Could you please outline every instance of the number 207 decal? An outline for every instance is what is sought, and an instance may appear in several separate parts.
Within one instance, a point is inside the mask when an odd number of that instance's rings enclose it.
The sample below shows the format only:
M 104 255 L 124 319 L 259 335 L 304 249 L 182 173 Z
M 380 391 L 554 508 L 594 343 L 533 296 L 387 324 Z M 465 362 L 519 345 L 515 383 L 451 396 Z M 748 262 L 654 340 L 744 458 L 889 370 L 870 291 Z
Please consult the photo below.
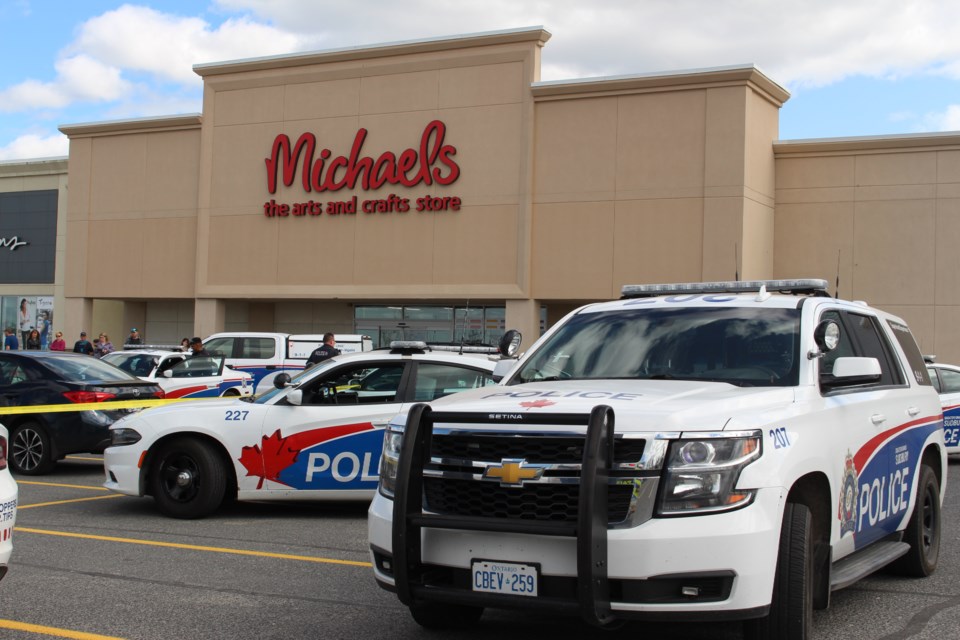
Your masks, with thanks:
M 791 444 L 788 434 L 785 428 L 778 428 L 769 430 L 769 437 L 773 440 L 775 449 L 780 449 L 789 447 Z
M 225 415 L 225 421 L 243 421 L 247 419 L 249 412 L 248 410 L 226 410 Z

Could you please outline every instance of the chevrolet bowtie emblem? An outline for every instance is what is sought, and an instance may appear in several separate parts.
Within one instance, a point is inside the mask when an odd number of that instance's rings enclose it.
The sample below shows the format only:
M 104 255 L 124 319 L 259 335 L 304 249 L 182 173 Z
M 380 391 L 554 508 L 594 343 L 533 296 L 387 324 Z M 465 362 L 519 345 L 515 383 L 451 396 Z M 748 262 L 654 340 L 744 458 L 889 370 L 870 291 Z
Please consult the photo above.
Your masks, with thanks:
M 501 486 L 510 486 L 517 487 L 522 486 L 525 480 L 538 480 L 542 475 L 545 467 L 541 465 L 534 465 L 526 466 L 526 461 L 522 459 L 503 459 L 500 464 L 488 466 L 485 470 L 483 477 L 486 478 L 499 479 Z

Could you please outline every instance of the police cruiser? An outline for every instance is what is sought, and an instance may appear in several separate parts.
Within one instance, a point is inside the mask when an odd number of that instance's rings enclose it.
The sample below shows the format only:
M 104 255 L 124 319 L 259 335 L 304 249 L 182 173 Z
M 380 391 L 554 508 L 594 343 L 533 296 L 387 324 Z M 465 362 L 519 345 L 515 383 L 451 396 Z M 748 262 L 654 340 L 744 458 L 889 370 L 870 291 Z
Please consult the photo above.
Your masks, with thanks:
M 105 487 L 122 494 L 153 497 L 161 513 L 175 518 L 200 518 L 214 513 L 225 500 L 369 500 L 376 491 L 384 429 L 390 418 L 416 402 L 495 384 L 493 373 L 498 357 L 464 348 L 464 353 L 442 351 L 417 342 L 396 342 L 392 349 L 339 355 L 293 377 L 280 372 L 271 391 L 252 398 L 201 400 L 153 408 L 125 417 L 111 427 L 111 446 L 104 451 Z
M 487 606 L 570 613 L 600 627 L 628 619 L 743 619 L 747 638 L 800 640 L 809 637 L 813 608 L 827 608 L 831 593 L 883 567 L 905 575 L 926 577 L 936 569 L 941 535 L 940 508 L 947 470 L 941 407 L 912 334 L 903 320 L 863 304 L 830 298 L 822 279 L 625 286 L 621 300 L 583 306 L 552 327 L 519 361 L 499 385 L 416 405 L 390 422 L 385 438 L 379 490 L 369 509 L 368 530 L 375 577 L 381 586 L 396 593 L 420 624 L 434 629 L 474 623 Z

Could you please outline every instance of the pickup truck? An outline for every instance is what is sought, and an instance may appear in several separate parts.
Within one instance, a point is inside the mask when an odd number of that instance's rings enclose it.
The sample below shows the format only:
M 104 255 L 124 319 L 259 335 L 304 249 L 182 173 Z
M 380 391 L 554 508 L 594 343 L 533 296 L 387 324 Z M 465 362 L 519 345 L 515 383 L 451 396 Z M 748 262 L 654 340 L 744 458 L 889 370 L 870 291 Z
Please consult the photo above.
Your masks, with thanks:
M 226 358 L 226 364 L 238 370 L 252 374 L 254 389 L 264 377 L 285 371 L 292 373 L 302 370 L 311 352 L 322 344 L 322 334 L 294 334 L 263 332 L 224 332 L 211 335 L 203 341 L 204 349 L 211 355 L 220 355 Z M 336 334 L 337 347 L 343 353 L 369 351 L 373 349 L 372 339 L 368 336 L 356 334 Z

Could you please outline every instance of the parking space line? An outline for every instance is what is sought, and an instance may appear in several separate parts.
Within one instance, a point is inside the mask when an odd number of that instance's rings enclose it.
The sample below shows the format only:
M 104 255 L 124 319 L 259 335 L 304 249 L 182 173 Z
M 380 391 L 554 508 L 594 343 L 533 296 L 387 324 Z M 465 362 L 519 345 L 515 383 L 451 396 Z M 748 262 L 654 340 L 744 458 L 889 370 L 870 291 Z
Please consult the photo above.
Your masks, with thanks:
M 355 561 L 309 556 L 226 548 L 138 539 L 116 537 L 19 527 L 17 525 L 14 532 L 21 533 L 29 533 L 112 542 L 198 551 L 289 560 L 328 564 L 333 564 L 369 568 L 373 565 L 368 562 Z
M 34 481 L 29 481 L 18 479 L 17 480 L 18 485 L 27 485 L 40 486 L 57 487 L 83 489 L 102 491 L 108 491 L 107 488 L 100 486 L 78 485 L 61 483 L 57 483 Z
M 76 640 L 123 640 L 122 638 L 58 628 L 19 622 L 10 620 L 0 619 L 0 628 L 15 630 L 55 637 L 68 638 Z
M 17 508 L 19 510 L 65 504 L 98 500 L 118 498 L 123 497 L 121 494 L 112 494 L 105 496 L 97 496 L 93 497 L 72 499 L 24 505 L 18 505 Z
M 63 459 L 68 460 L 89 461 L 94 462 L 103 462 L 103 458 L 92 458 L 76 456 L 67 456 Z

